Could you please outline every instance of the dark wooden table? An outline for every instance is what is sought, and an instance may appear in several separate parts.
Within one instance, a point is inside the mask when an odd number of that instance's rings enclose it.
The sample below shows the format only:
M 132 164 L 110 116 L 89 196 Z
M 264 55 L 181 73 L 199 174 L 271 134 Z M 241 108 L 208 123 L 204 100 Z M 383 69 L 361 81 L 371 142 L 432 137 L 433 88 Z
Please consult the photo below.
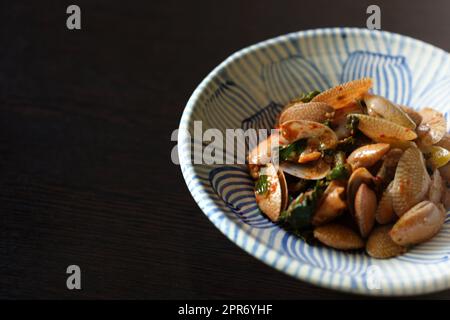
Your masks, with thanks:
M 292 31 L 327 26 L 365 26 L 367 6 L 373 1 L 172 1 L 75 1 L 82 8 L 82 31 L 69 31 L 66 27 L 66 8 L 71 1 L 33 1 L 35 2 L 3 1 L 0 8 L 0 298 L 173 298 L 182 299 L 205 298 L 355 298 L 353 296 L 319 288 L 300 282 L 266 266 L 240 249 L 222 235 L 205 217 L 190 196 L 178 166 L 171 164 L 170 153 L 175 143 L 170 141 L 171 131 L 176 129 L 185 104 L 194 88 L 211 69 L 236 50 L 259 41 Z M 383 29 L 410 35 L 450 51 L 450 3 L 446 0 L 415 3 L 411 1 L 380 1 Z M 82 291 L 69 291 L 66 287 L 66 267 L 73 264 L 80 265 L 82 272 Z M 435 298 L 450 298 L 448 291 L 427 296 Z

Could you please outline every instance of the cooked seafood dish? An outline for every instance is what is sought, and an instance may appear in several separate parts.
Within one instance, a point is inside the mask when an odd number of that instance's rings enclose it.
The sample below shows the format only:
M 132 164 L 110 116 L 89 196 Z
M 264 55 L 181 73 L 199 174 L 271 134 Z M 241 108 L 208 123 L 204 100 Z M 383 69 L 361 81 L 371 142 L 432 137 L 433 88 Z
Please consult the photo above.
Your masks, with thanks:
M 339 85 L 323 92 L 307 93 L 284 106 L 274 125 L 275 133 L 260 143 L 247 155 L 250 174 L 255 181 L 255 197 L 260 210 L 271 220 L 310 243 L 319 243 L 340 250 L 364 250 L 371 256 L 377 258 L 391 258 L 405 253 L 410 247 L 427 241 L 436 235 L 443 226 L 450 203 L 450 138 L 444 114 L 426 105 L 417 111 L 408 106 L 398 105 L 382 97 L 370 93 L 373 83 L 370 78 L 363 78 Z

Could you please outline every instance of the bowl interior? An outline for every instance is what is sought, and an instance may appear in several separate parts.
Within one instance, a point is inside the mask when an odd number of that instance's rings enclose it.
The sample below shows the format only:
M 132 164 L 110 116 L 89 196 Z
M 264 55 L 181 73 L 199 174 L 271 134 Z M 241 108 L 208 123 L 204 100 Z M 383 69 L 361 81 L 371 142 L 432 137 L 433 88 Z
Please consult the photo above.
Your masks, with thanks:
M 181 167 L 189 189 L 202 210 L 221 231 L 246 251 L 270 265 L 295 277 L 323 286 L 359 293 L 389 295 L 417 294 L 450 288 L 450 222 L 448 217 L 442 231 L 430 241 L 414 248 L 401 257 L 387 260 L 376 260 L 362 253 L 346 253 L 323 247 L 311 246 L 269 221 L 259 212 L 253 194 L 253 184 L 245 166 L 191 164 L 191 146 L 200 147 L 201 143 L 194 135 L 194 121 L 202 121 L 202 129 L 214 128 L 225 134 L 226 129 L 270 128 L 283 105 L 303 92 L 326 89 L 340 83 L 363 77 L 374 78 L 373 92 L 384 96 L 397 103 L 417 108 L 430 106 L 443 112 L 447 119 L 450 103 L 446 95 L 450 90 L 450 59 L 446 52 L 417 40 L 386 32 L 374 32 L 362 29 L 335 28 L 313 30 L 286 35 L 246 48 L 233 55 L 216 68 L 194 92 L 183 114 L 178 142 Z M 184 130 L 188 130 L 192 136 L 187 135 Z

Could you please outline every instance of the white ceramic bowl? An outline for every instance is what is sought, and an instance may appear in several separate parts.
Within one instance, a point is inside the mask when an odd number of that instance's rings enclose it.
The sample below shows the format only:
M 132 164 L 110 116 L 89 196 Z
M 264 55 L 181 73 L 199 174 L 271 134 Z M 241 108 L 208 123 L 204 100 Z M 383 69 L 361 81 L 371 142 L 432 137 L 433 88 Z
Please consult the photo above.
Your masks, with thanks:
M 196 89 L 185 108 L 181 121 L 178 139 L 178 148 L 182 171 L 188 187 L 198 205 L 216 227 L 245 251 L 269 265 L 296 278 L 321 286 L 349 292 L 374 295 L 412 295 L 426 293 L 450 288 L 450 217 L 446 221 L 445 226 L 437 236 L 430 241 L 414 248 L 402 256 L 387 260 L 376 260 L 363 253 L 344 253 L 325 247 L 311 246 L 269 221 L 261 215 L 256 205 L 253 193 L 253 184 L 245 167 L 236 165 L 195 165 L 191 163 L 190 142 L 199 145 L 185 133 L 185 129 L 193 133 L 193 121 L 202 120 L 203 129 L 216 128 L 223 132 L 227 128 L 269 128 L 281 106 L 301 93 L 316 89 L 323 90 L 339 83 L 367 76 L 374 78 L 374 93 L 383 95 L 397 103 L 417 108 L 431 106 L 447 114 L 450 108 L 450 57 L 447 52 L 415 39 L 393 33 L 350 28 L 333 28 L 303 31 L 282 36 L 248 47 L 232 55 L 211 72 Z

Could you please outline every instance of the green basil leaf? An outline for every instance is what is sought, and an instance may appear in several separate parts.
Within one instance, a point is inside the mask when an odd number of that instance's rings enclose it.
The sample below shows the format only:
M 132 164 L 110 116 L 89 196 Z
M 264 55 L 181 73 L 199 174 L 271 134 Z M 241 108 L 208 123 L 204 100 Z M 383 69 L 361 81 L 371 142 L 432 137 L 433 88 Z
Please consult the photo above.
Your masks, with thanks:
M 305 150 L 307 141 L 304 139 L 297 141 L 289 145 L 284 147 L 280 147 L 279 152 L 279 158 L 281 161 L 292 160 L 296 157 L 297 157 Z
M 327 177 L 328 180 L 344 180 L 348 178 L 350 174 L 349 170 L 348 169 L 345 164 L 338 164 L 331 170 Z
M 299 100 L 304 103 L 310 102 L 313 98 L 319 94 L 320 94 L 320 91 L 314 90 L 315 91 L 310 91 L 312 92 L 301 94 L 303 95 L 299 97 Z
M 260 175 L 257 181 L 256 180 L 255 189 L 256 193 L 260 195 L 264 195 L 268 193 L 269 187 L 270 181 L 269 183 L 268 176 L 266 175 Z

